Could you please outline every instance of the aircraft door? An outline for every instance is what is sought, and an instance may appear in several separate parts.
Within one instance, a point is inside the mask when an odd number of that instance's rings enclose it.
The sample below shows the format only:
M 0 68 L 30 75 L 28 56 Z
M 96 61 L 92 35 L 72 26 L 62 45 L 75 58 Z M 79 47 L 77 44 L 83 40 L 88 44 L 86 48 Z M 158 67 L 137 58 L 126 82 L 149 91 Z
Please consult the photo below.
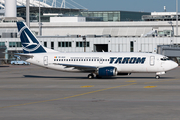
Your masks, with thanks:
M 150 56 L 150 65 L 153 66 L 154 66 L 155 62 L 155 56 Z
M 48 56 L 44 56 L 44 65 L 47 66 L 48 64 Z

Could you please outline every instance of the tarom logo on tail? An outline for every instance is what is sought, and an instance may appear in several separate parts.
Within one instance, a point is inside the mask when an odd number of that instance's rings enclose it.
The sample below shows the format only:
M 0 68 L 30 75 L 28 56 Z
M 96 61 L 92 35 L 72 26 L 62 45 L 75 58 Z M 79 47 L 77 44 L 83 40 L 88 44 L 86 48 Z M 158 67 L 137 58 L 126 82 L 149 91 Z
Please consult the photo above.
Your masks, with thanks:
M 26 25 L 22 22 L 17 22 L 17 25 L 21 41 L 22 46 L 24 53 L 46 53 L 45 49 L 43 47 L 37 39 L 32 33 Z

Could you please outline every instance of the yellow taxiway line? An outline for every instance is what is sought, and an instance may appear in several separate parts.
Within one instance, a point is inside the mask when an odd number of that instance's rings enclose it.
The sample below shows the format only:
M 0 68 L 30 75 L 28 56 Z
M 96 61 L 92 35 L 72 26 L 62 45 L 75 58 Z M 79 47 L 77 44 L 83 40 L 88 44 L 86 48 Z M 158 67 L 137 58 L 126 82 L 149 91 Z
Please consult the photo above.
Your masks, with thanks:
M 129 84 L 123 85 L 107 88 L 98 90 L 84 93 L 71 96 L 67 97 L 54 99 L 41 101 L 27 103 L 14 105 L 8 106 L 0 107 L 0 109 L 14 107 L 26 105 L 29 105 L 34 104 L 47 102 L 56 101 L 64 99 L 72 98 L 81 96 L 85 95 L 99 92 L 112 89 L 123 87 L 133 85 L 137 84 L 136 83 L 133 83 Z

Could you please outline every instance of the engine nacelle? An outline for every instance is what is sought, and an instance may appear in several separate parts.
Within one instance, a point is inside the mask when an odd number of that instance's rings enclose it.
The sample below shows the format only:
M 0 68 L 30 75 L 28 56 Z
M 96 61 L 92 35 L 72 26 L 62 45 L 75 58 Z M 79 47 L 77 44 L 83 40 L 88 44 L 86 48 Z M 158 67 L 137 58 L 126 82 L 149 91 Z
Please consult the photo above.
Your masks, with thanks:
M 102 67 L 104 68 L 99 68 L 97 72 L 98 75 L 101 76 L 116 76 L 118 72 L 117 73 L 117 68 L 113 67 Z

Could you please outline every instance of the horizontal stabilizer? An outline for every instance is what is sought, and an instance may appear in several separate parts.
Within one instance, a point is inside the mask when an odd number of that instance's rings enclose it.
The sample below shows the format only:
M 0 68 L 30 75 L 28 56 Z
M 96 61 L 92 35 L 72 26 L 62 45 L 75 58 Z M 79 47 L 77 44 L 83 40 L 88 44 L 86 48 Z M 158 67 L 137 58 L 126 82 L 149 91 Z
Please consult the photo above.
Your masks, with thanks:
M 33 58 L 35 56 L 28 54 L 19 54 L 15 53 L 14 55 L 20 56 L 28 58 Z
M 33 58 L 34 56 L 29 54 L 17 53 L 11 53 L 3 52 L 3 53 L 16 56 L 20 56 L 29 58 Z

